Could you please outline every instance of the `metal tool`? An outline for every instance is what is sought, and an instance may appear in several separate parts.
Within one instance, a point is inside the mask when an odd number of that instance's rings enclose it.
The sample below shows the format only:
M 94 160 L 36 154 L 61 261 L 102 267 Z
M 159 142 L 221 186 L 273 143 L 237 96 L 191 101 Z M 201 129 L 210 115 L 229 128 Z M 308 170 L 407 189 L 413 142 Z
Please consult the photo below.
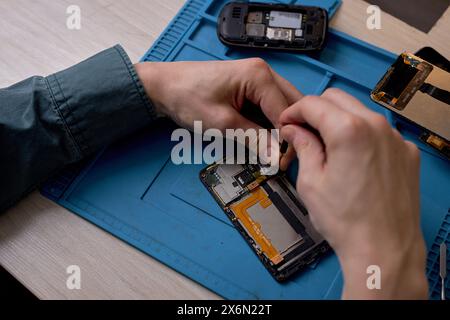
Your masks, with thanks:
M 444 241 L 440 246 L 440 267 L 441 287 L 441 300 L 445 300 L 446 299 L 445 294 L 446 296 L 445 289 L 445 282 L 447 274 L 447 247 Z
M 287 141 L 283 140 L 280 146 L 280 154 L 283 155 L 287 152 L 288 149 L 288 145 Z

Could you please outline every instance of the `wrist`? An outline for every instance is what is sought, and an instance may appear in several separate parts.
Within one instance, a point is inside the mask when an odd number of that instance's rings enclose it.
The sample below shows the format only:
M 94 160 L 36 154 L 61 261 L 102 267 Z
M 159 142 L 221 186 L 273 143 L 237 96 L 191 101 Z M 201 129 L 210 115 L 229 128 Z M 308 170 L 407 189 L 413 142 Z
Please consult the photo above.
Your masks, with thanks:
M 365 299 L 427 299 L 428 285 L 425 273 L 425 247 L 421 236 L 408 244 L 400 245 L 394 245 L 395 241 L 383 241 L 380 236 L 377 242 L 354 242 L 353 248 L 343 252 L 337 252 L 342 268 L 345 284 L 343 295 L 344 299 L 360 298 Z
M 138 63 L 134 65 L 136 72 L 142 83 L 144 87 L 146 93 L 149 98 L 152 102 L 158 115 L 168 115 L 165 111 L 164 105 L 161 98 L 163 95 L 163 85 L 164 81 L 160 78 L 163 76 L 163 73 L 159 71 L 159 65 L 162 63 L 152 62 L 144 62 L 142 63 Z

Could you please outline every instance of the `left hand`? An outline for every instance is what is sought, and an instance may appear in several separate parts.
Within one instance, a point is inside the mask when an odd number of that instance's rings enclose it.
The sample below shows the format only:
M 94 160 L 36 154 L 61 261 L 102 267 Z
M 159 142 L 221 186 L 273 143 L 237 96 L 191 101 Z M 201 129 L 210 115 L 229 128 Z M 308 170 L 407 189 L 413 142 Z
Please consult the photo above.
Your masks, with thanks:
M 215 128 L 225 134 L 225 129 L 260 129 L 258 125 L 240 114 L 245 101 L 249 101 L 260 107 L 263 112 L 275 128 L 280 128 L 279 117 L 286 108 L 300 99 L 302 95 L 294 86 L 275 72 L 264 60 L 256 58 L 242 60 L 230 61 L 189 62 L 153 62 L 139 63 L 135 67 L 147 93 L 159 113 L 168 116 L 181 126 L 192 130 L 194 121 L 202 121 L 204 129 Z M 286 169 L 288 163 L 282 161 L 281 168 Z

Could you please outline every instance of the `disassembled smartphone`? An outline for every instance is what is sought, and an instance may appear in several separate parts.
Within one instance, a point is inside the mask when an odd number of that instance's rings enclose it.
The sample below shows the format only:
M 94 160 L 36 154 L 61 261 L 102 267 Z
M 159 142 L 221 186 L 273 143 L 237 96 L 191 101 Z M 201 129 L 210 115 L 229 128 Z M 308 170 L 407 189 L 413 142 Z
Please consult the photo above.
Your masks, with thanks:
M 225 45 L 244 47 L 273 49 L 295 51 L 313 51 L 320 50 L 324 45 L 326 39 L 328 27 L 328 14 L 326 10 L 318 7 L 314 7 L 280 4 L 269 4 L 253 2 L 246 3 L 238 2 L 230 2 L 222 10 L 219 16 L 218 25 L 218 36 Z
M 377 85 L 371 94 L 371 97 L 374 101 L 418 125 L 422 130 L 420 139 L 429 145 L 446 157 L 450 159 L 450 75 L 449 71 L 439 67 L 415 55 L 408 53 L 402 53 Z
M 313 227 L 309 219 L 308 212 L 294 189 L 283 174 L 268 176 L 262 174 L 262 167 L 258 165 L 213 164 L 201 171 L 200 178 L 203 183 L 247 242 L 276 280 L 283 281 L 287 279 L 297 271 L 314 262 L 330 248 L 328 244 L 323 238 Z

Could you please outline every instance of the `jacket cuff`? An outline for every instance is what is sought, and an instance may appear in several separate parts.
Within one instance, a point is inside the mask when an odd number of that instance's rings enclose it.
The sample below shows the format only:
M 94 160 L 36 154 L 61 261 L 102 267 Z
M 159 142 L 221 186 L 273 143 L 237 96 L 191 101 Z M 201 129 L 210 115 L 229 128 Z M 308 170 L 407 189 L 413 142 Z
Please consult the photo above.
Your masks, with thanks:
M 90 154 L 109 144 L 118 138 L 133 132 L 147 125 L 157 117 L 154 107 L 147 95 L 133 65 L 128 56 L 119 44 L 98 54 L 70 68 L 47 77 L 46 82 L 56 109 L 66 129 L 73 140 L 80 154 L 80 158 Z

